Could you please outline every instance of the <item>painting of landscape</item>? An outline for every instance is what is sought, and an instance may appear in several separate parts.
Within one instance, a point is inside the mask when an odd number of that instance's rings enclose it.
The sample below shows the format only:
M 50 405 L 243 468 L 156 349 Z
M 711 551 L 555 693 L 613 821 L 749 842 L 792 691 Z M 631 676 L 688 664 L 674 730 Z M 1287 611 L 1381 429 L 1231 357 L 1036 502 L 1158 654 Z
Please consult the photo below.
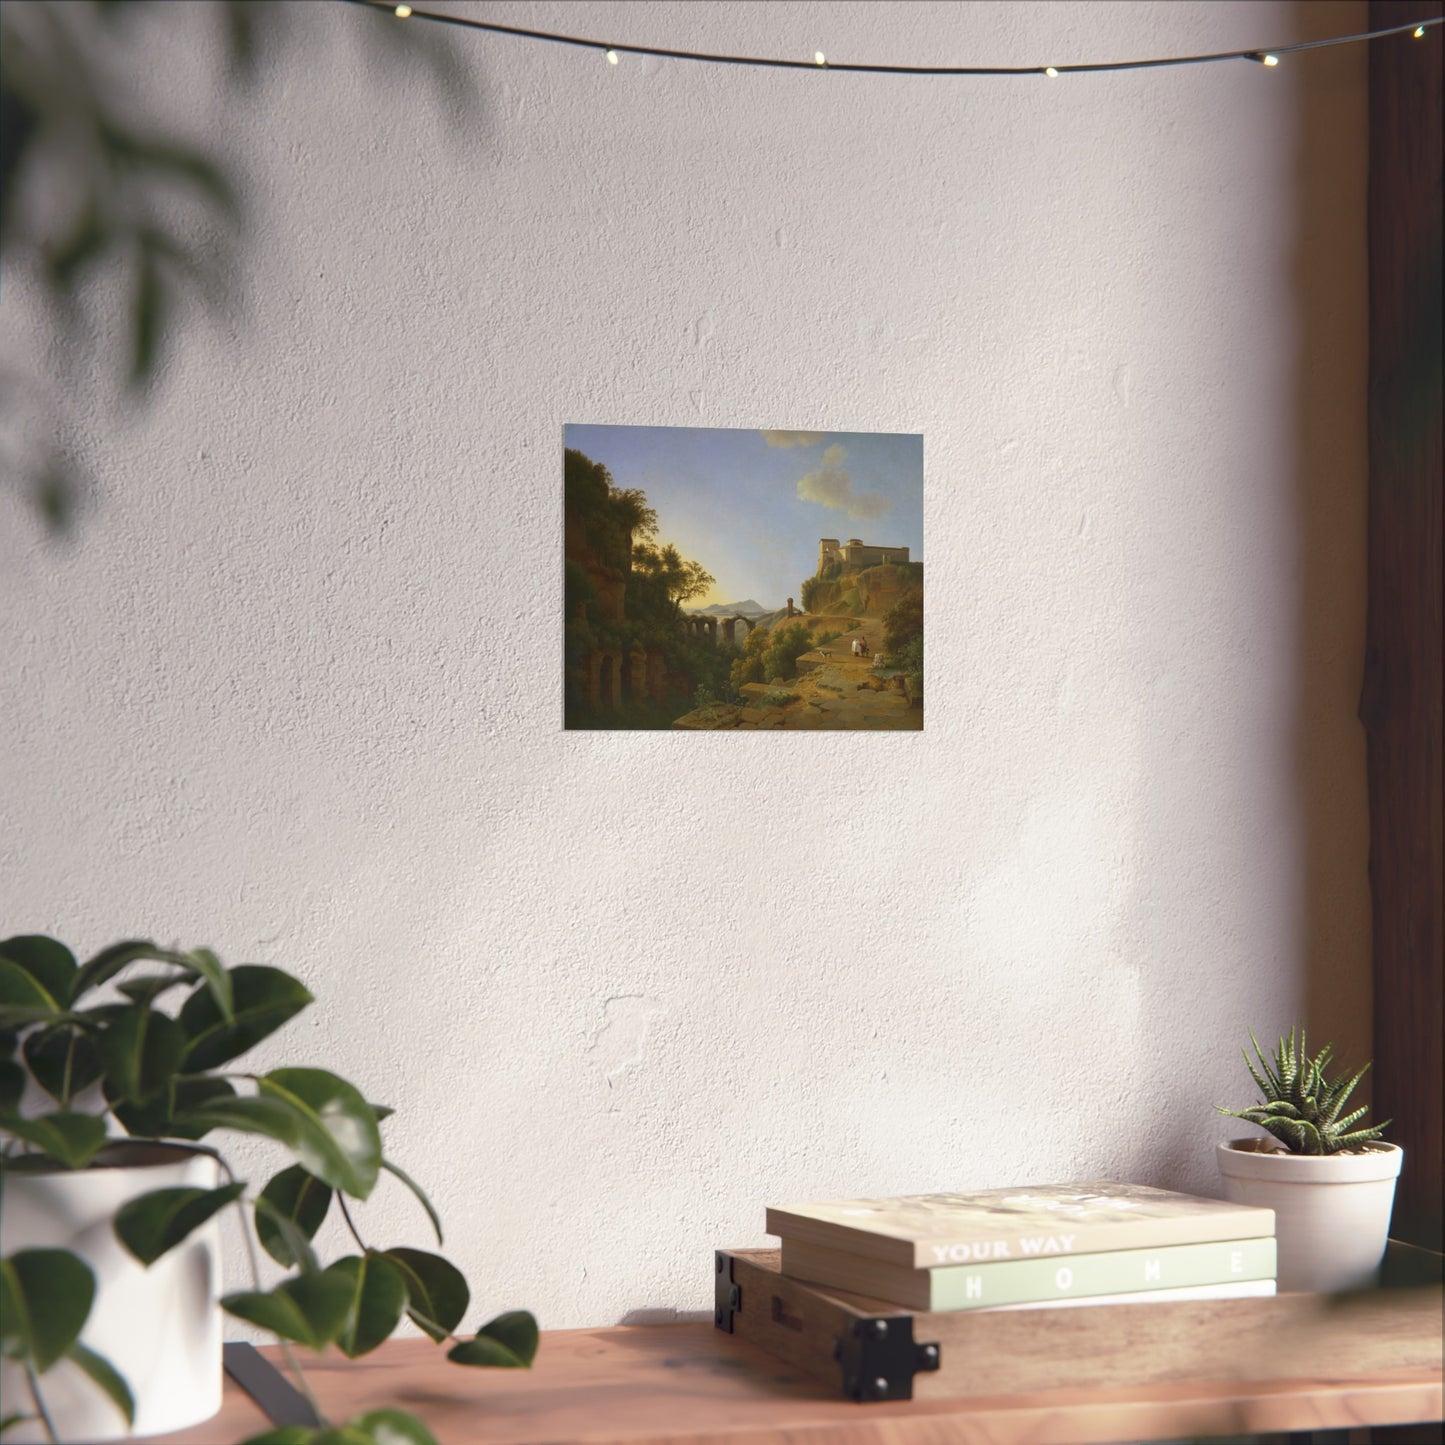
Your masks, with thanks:
M 564 726 L 568 729 L 666 729 L 684 731 L 836 730 L 915 731 L 923 728 L 923 437 L 890 433 L 570 425 L 564 429 Z

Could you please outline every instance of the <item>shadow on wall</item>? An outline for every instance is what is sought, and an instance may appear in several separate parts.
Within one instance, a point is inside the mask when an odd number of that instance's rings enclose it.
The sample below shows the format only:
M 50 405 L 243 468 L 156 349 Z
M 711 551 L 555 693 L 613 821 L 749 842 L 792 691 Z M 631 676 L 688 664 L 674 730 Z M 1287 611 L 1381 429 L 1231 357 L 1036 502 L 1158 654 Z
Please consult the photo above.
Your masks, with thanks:
M 1247 996 L 1265 991 L 1236 986 L 1271 979 L 1270 997 L 1294 1001 L 1295 1015 L 1307 1021 L 1312 1049 L 1333 1039 L 1340 1064 L 1359 1066 L 1371 1055 L 1370 910 L 1365 736 L 1356 714 L 1364 657 L 1366 611 L 1367 387 L 1368 302 L 1366 232 L 1367 116 L 1364 47 L 1342 47 L 1301 56 L 1289 77 L 1295 96 L 1292 212 L 1295 230 L 1287 304 L 1274 297 L 1297 342 L 1293 354 L 1283 353 L 1293 387 L 1293 405 L 1278 416 L 1280 454 L 1292 471 L 1287 528 L 1276 555 L 1293 570 L 1294 591 L 1280 587 L 1281 604 L 1293 610 L 1293 678 L 1286 713 L 1257 712 L 1277 733 L 1251 750 L 1257 772 L 1274 747 L 1282 770 L 1274 805 L 1293 809 L 1255 839 L 1239 838 L 1240 868 L 1271 838 L 1289 837 L 1293 856 L 1274 872 L 1282 949 L 1277 955 L 1240 960 L 1213 981 L 1218 1001 L 1202 1024 L 1198 1058 L 1235 1061 L 1236 1096 L 1250 1088 L 1239 1051 L 1252 1027 L 1267 1052 L 1294 1017 L 1254 1017 Z M 1117 1164 L 1164 1187 L 1219 1191 L 1204 1139 L 1226 1137 L 1225 1121 L 1209 1114 L 1207 1105 L 1231 1100 L 1189 1098 L 1191 1128 L 1163 1131 Z M 1285 35 L 1303 40 L 1367 29 L 1365 3 L 1321 7 L 1299 0 Z M 1156 742 L 1146 765 L 1146 787 L 1167 795 L 1180 761 Z M 1166 989 L 1154 992 L 1145 1011 L 1157 1036 L 1168 1036 L 1182 1003 Z M 1222 1036 L 1222 1020 L 1238 1019 L 1238 1035 Z M 1225 897 L 1218 914 L 1227 921 L 1235 900 Z M 1149 857 L 1169 856 L 1156 836 Z M 1266 918 L 1270 899 L 1257 905 L 1256 918 Z M 1248 630 L 1232 644 L 1248 646 Z M 1359 1101 L 1367 1102 L 1368 1074 Z

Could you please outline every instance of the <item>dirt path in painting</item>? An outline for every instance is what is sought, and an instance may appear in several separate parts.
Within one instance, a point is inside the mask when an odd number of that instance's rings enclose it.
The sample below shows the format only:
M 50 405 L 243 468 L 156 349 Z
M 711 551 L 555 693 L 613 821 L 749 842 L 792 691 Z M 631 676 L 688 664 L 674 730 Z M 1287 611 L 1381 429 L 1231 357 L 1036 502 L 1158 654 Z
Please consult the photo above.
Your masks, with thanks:
M 864 618 L 849 632 L 854 617 L 806 616 L 800 619 L 816 634 L 836 630 L 841 636 L 798 659 L 799 676 L 788 683 L 748 684 L 742 690 L 748 701 L 741 709 L 720 704 L 691 713 L 673 725 L 688 730 L 922 730 L 923 708 L 912 704 L 888 668 L 876 669 L 873 661 L 882 645 L 883 624 L 879 618 Z M 861 638 L 869 648 L 869 657 L 855 657 L 851 650 L 853 639 Z M 787 701 L 771 702 L 786 695 Z

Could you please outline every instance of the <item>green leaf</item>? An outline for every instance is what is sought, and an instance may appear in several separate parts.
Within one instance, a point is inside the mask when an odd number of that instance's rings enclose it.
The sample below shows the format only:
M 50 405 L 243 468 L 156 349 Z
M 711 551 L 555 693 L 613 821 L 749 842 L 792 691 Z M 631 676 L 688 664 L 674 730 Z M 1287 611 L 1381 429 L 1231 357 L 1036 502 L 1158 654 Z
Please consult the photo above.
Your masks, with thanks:
M 437 1343 L 447 1337 L 461 1321 L 470 1301 L 469 1288 L 464 1277 L 449 1261 L 437 1255 L 414 1249 L 400 1247 L 385 1251 L 386 1256 L 402 1273 L 408 1290 L 408 1316 Z
M 365 1255 L 347 1257 L 335 1262 L 323 1273 L 346 1281 L 351 1293 L 351 1301 L 345 1321 L 336 1338 L 337 1346 L 350 1358 L 356 1358 L 374 1349 L 389 1337 L 399 1322 L 408 1298 L 407 1285 L 401 1271 L 381 1254 L 369 1250 Z
M 5 957 L 0 957 L 0 1028 L 21 1028 L 31 1023 L 53 1018 L 62 1011 L 54 998 L 39 981 L 18 963 Z
M 0 1116 L 12 1113 L 17 1110 L 24 1093 L 27 1080 L 25 1069 L 13 1059 L 0 1059 Z
M 456 1363 L 486 1367 L 529 1368 L 538 1347 L 539 1334 L 535 1318 L 527 1311 L 511 1311 L 498 1316 L 480 1329 L 474 1339 L 461 1342 L 448 1352 L 448 1359 Z
M 196 948 L 186 955 L 190 966 L 205 982 L 223 1020 L 230 1023 L 234 1018 L 232 979 L 215 953 L 206 948 Z
M 94 1274 L 80 1258 L 64 1249 L 31 1249 L 19 1251 L 0 1262 L 0 1316 L 4 1316 L 0 1333 L 0 1348 L 10 1358 L 26 1358 L 40 1375 L 71 1349 L 89 1315 L 95 1292 Z
M 392 1107 L 375 1104 L 370 1105 L 377 1119 L 378 1123 L 393 1115 L 395 1111 Z
M 118 1210 L 112 1222 L 115 1233 L 131 1254 L 148 1267 L 181 1242 L 216 1213 L 243 1193 L 245 1184 L 236 1182 L 211 1190 L 194 1187 L 178 1187 L 155 1190 L 131 1199 Z
M 46 265 L 52 285 L 59 291 L 70 294 L 76 284 L 79 272 L 108 247 L 110 232 L 93 197 L 87 203 L 67 235 L 56 244 L 46 247 Z
M 13 1279 L 8 1260 L 0 1261 L 0 1356 L 13 1359 L 24 1359 L 28 1353 L 29 1339 L 29 1321 L 24 1309 L 24 1301 L 17 1281 Z
M 133 1003 L 151 1006 L 155 1000 L 173 989 L 189 985 L 193 981 L 189 974 L 178 971 L 169 975 L 147 975 L 140 978 L 122 981 L 116 985 L 117 990 Z
M 364 1199 L 374 1184 L 380 1147 L 375 1122 L 354 1088 L 350 1105 L 343 1094 L 337 1107 L 316 1107 L 315 1099 L 325 1094 L 307 1082 L 304 1086 L 314 1097 L 309 1103 L 283 1085 L 261 1080 L 262 1095 L 251 1098 L 220 1099 L 202 1106 L 177 1121 L 187 1127 L 226 1128 L 264 1135 L 284 1144 L 305 1169 L 331 1187 Z M 351 1086 L 317 1069 L 278 1071 L 283 1077 L 296 1074 L 319 1075 L 346 1090 Z
M 70 949 L 53 939 L 40 935 L 20 935 L 0 941 L 0 956 L 16 965 L 31 976 L 57 1004 L 64 1006 L 70 1002 L 77 971 L 76 961 Z
M 174 962 L 176 957 L 168 950 L 160 949 L 150 940 L 128 940 L 108 946 L 90 959 L 80 969 L 74 981 L 71 996 L 72 1001 L 78 1000 L 84 994 L 108 981 L 132 962 L 143 960 Z
M 26 1421 L 39 1418 L 33 1415 L 20 1412 L 16 1412 L 0 1418 L 0 1436 L 8 1430 Z
M 184 1003 L 178 1018 L 189 1039 L 183 1065 L 188 1073 L 208 1070 L 237 1057 L 276 1030 L 312 1002 L 312 995 L 300 982 L 280 970 L 262 965 L 240 965 L 229 972 L 233 993 L 233 1018 L 225 1019 L 211 990 L 198 990 Z
M 10 1117 L 0 1118 L 0 1128 L 40 1149 L 47 1155 L 72 1169 L 84 1167 L 106 1142 L 105 1126 L 102 1118 L 84 1113 L 57 1112 L 33 1118 Z
M 166 311 L 166 296 L 156 251 L 153 247 L 141 244 L 136 251 L 136 277 L 132 317 L 133 342 L 132 347 L 132 360 L 128 382 L 131 387 L 138 387 L 148 381 L 154 369 Z
M 215 1099 L 236 1097 L 235 1088 L 225 1079 L 202 1076 L 193 1078 L 179 1077 L 155 1100 L 146 1105 L 113 1103 L 113 1111 L 130 1133 L 144 1137 L 164 1137 L 199 1141 L 208 1131 L 210 1125 L 185 1123 L 181 1117 Z
M 427 1214 L 435 1232 L 438 1245 L 443 1245 L 442 1227 L 438 1216 L 429 1199 L 421 1188 L 395 1164 L 385 1158 L 381 1159 L 381 1167 L 391 1173 L 410 1189 L 419 1201 Z
M 131 1006 L 117 1015 L 99 1038 L 99 1054 L 106 1072 L 126 1099 L 141 1103 L 153 1098 L 167 1086 L 178 1071 L 187 1045 L 186 1036 L 180 1024 L 166 1015 L 141 1006 Z
M 267 1199 L 258 1196 L 252 1204 L 259 1234 L 263 1218 L 292 1258 L 291 1262 L 305 1274 L 315 1274 L 321 1271 L 315 1254 L 306 1236 L 289 1217 L 277 1209 Z
M 102 1073 L 100 1058 L 93 1039 L 83 1031 L 73 1025 L 32 1031 L 26 1036 L 23 1047 L 25 1061 L 38 1084 L 58 1102 L 73 1098 L 96 1081 Z
M 437 1445 L 435 1438 L 423 1422 L 409 1413 L 389 1408 L 384 1408 L 368 1412 L 349 1421 L 347 1428 L 357 1430 L 376 1445 Z
M 313 1427 L 294 1425 L 278 1426 L 261 1434 L 249 1437 L 241 1445 L 311 1445 L 318 1431 Z
M 242 1292 L 225 1296 L 220 1302 L 226 1311 L 283 1338 L 298 1342 L 318 1351 L 334 1339 L 345 1323 L 352 1301 L 352 1291 L 345 1278 L 325 1272 L 286 1281 L 271 1292 Z
M 345 1193 L 364 1201 L 374 1188 L 381 1160 L 381 1143 L 375 1115 L 360 1093 L 349 1083 L 328 1071 L 308 1068 L 289 1068 L 272 1071 L 257 1082 L 261 1097 L 285 1102 L 305 1123 L 298 1146 L 293 1146 L 299 1162 L 320 1179 Z
M 1394 1120 L 1388 1119 L 1376 1126 L 1341 1135 L 1334 1140 L 1332 1153 L 1342 1149 L 1347 1149 L 1382 1137 L 1384 1130 Z
M 330 1426 L 319 1430 L 312 1436 L 311 1445 L 375 1445 L 374 1437 L 360 1431 L 352 1423 L 342 1426 Z
M 128 1425 L 134 1426 L 134 1402 L 126 1382 L 105 1357 L 91 1350 L 77 1340 L 67 1353 L 67 1357 L 74 1363 L 98 1386 L 106 1393 L 123 1415 Z
M 214 1128 L 227 1128 L 268 1137 L 283 1144 L 294 1152 L 299 1152 L 299 1141 L 305 1122 L 290 1105 L 273 1098 L 235 1096 L 206 1101 L 198 1107 L 178 1116 L 172 1123 L 177 1126 L 202 1133 Z
M 263 1189 L 260 1197 L 282 1218 L 289 1221 L 307 1242 L 313 1239 L 328 1214 L 333 1195 L 332 1189 L 298 1165 L 292 1165 L 274 1176 Z M 299 1263 L 292 1240 L 286 1238 L 280 1225 L 272 1214 L 258 1208 L 256 1216 L 256 1230 L 262 1246 L 271 1257 L 283 1266 L 291 1267 Z

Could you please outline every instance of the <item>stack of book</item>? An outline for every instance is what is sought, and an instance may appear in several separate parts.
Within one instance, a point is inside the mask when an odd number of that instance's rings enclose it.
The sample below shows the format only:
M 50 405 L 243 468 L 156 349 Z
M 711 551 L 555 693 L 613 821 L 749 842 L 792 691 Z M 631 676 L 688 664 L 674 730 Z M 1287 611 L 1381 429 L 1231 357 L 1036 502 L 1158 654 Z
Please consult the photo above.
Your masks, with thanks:
M 1131 1184 L 1105 1181 L 1061 1186 L 1031 1186 L 966 1194 L 936 1194 L 772 1207 L 767 1210 L 767 1232 L 781 1238 L 781 1273 L 806 1282 L 926 1311 L 1022 1308 L 1274 1295 L 1276 1262 L 1274 1211 Z

